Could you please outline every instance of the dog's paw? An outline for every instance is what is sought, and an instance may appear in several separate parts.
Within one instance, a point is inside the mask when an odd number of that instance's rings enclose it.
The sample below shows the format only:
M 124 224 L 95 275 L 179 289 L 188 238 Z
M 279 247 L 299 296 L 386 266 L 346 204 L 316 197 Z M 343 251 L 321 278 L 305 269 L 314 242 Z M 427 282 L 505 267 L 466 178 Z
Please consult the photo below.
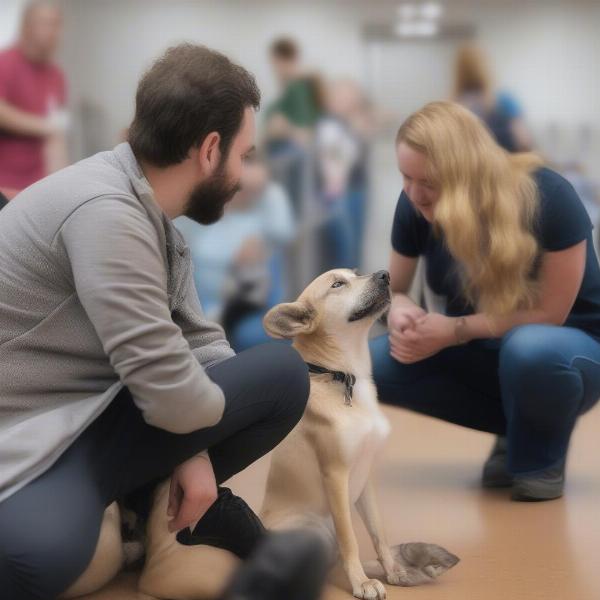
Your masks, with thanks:
M 454 566 L 459 562 L 459 558 L 438 545 L 418 542 L 419 543 L 408 543 L 397 545 L 391 549 L 394 559 L 404 565 L 408 569 L 411 567 L 425 574 L 430 578 L 436 578 Z
M 365 600 L 385 600 L 386 596 L 386 591 L 384 586 L 378 579 L 370 579 L 361 583 L 358 587 L 353 590 L 353 596 Z

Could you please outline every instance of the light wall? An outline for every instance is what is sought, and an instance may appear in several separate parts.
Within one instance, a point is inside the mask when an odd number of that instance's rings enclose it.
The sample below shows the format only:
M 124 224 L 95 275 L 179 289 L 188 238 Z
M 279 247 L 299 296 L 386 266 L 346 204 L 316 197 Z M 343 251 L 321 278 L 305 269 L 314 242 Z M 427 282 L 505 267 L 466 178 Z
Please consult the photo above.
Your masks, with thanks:
M 224 52 L 240 62 L 255 74 L 266 102 L 275 94 L 275 85 L 267 59 L 267 46 L 275 36 L 286 33 L 295 36 L 302 45 L 307 64 L 330 75 L 351 75 L 360 69 L 362 57 L 358 23 L 354 14 L 340 14 L 334 5 L 320 4 L 309 10 L 304 3 L 289 4 L 265 2 L 156 0 L 76 0 L 67 3 L 67 34 L 63 55 L 73 86 L 73 96 L 89 104 L 104 107 L 107 114 L 103 129 L 107 143 L 131 120 L 136 83 L 143 70 L 168 46 L 184 40 L 202 43 Z
M 4 47 L 15 40 L 17 33 L 21 14 L 23 7 L 26 3 L 25 0 L 2 0 L 0 7 L 0 48 Z
M 562 161 L 572 158 L 582 159 L 590 176 L 600 182 L 600 35 L 600 3 L 550 2 L 542 8 L 525 1 L 519 8 L 505 11 L 500 7 L 491 8 L 479 24 L 479 36 L 493 58 L 498 81 L 509 84 L 510 89 L 516 92 L 526 110 L 528 119 L 537 135 L 539 143 L 555 160 Z
M 277 35 L 290 34 L 302 44 L 307 65 L 329 76 L 351 75 L 366 83 L 370 81 L 369 63 L 363 34 L 365 23 L 391 22 L 398 2 L 346 0 L 300 1 L 248 0 L 65 0 L 65 38 L 61 58 L 69 77 L 76 124 L 75 155 L 80 156 L 114 144 L 132 116 L 135 87 L 141 72 L 169 45 L 184 40 L 204 43 L 227 53 L 255 73 L 266 102 L 273 98 L 276 88 L 267 59 L 267 45 Z M 449 20 L 472 25 L 481 44 L 489 51 L 500 87 L 512 91 L 524 106 L 528 119 L 546 149 L 560 145 L 563 153 L 570 153 L 584 124 L 596 134 L 584 162 L 592 176 L 599 172 L 600 84 L 600 2 L 576 0 L 501 0 L 450 0 L 444 3 Z M 436 70 L 416 53 L 406 52 L 410 64 L 398 65 L 406 80 L 392 89 L 386 101 L 402 116 L 422 86 L 421 96 L 448 94 L 448 79 L 435 76 Z M 13 35 L 24 0 L 2 0 L 0 11 L 0 45 L 5 45 Z M 82 133 L 83 122 L 88 131 Z

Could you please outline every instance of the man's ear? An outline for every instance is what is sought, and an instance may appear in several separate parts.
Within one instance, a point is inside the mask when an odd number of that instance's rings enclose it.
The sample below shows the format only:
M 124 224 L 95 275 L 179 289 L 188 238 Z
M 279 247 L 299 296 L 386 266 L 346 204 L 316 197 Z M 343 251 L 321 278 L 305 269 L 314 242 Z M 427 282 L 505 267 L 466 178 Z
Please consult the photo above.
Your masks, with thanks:
M 263 325 L 266 331 L 271 337 L 278 338 L 292 338 L 300 334 L 307 334 L 312 332 L 316 325 L 315 319 L 316 311 L 304 302 L 297 301 L 292 303 L 284 303 L 277 305 L 268 311 L 263 320 Z
M 221 158 L 220 145 L 220 134 L 217 132 L 212 132 L 207 135 L 198 148 L 198 157 L 202 171 L 208 174 L 215 172 L 216 169 L 220 163 Z

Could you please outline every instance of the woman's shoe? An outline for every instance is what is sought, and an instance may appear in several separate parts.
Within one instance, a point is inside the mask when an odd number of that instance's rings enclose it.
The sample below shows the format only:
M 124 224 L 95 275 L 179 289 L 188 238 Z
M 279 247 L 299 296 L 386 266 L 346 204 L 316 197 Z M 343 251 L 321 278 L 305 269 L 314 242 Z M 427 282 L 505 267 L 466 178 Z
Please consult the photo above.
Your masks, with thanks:
M 566 460 L 562 459 L 559 463 L 535 474 L 523 475 L 515 475 L 512 492 L 512 500 L 519 501 L 544 501 L 559 498 L 563 495 L 565 478 L 565 466 Z
M 509 472 L 507 466 L 507 441 L 505 436 L 497 436 L 496 441 L 489 456 L 484 465 L 482 476 L 482 485 L 486 488 L 491 488 L 510 487 L 513 483 L 513 477 Z

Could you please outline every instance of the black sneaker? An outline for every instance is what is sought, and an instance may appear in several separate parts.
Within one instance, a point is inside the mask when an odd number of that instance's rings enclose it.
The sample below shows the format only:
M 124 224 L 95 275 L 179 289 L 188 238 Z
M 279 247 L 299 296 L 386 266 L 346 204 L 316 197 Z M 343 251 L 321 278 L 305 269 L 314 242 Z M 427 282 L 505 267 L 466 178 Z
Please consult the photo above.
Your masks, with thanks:
M 325 545 L 321 537 L 311 530 L 291 530 L 283 532 L 268 533 L 259 544 L 248 560 L 239 567 L 221 600 L 319 600 L 330 566 Z
M 177 541 L 184 545 L 208 545 L 224 549 L 233 553 L 241 559 L 247 558 L 265 534 L 265 529 L 259 518 L 246 503 L 243 499 L 233 494 L 229 488 L 219 487 L 217 499 L 191 531 L 189 527 L 179 531 L 176 537 Z
M 493 488 L 510 487 L 513 483 L 513 477 L 508 470 L 507 463 L 507 441 L 505 436 L 497 436 L 496 441 L 489 456 L 484 465 L 482 476 L 482 485 L 486 488 Z
M 535 474 L 529 475 L 515 475 L 512 492 L 512 500 L 519 501 L 544 501 L 559 498 L 563 495 L 565 478 L 565 467 L 566 459 L 562 459 L 559 463 Z

